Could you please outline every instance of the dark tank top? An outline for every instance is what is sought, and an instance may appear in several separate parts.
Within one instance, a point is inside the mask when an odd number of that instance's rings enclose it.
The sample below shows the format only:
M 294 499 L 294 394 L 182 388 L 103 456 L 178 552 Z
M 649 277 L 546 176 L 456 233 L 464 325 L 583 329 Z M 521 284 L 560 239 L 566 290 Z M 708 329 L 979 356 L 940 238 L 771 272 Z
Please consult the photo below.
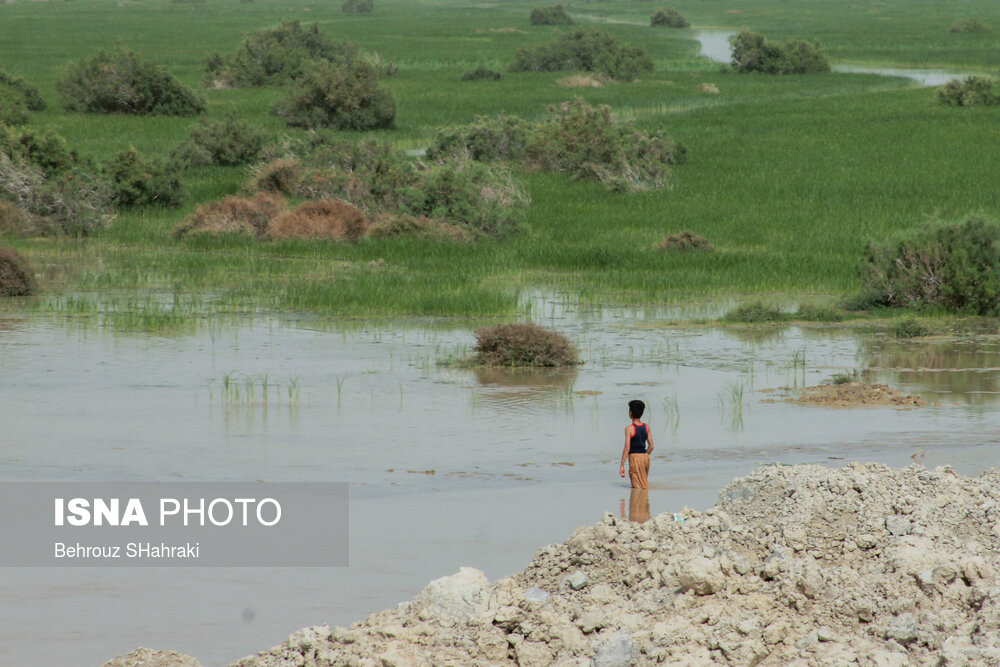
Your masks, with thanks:
M 630 440 L 630 445 L 629 454 L 637 454 L 646 453 L 648 436 L 647 432 L 647 428 L 645 424 L 637 424 L 635 426 L 634 433 Z

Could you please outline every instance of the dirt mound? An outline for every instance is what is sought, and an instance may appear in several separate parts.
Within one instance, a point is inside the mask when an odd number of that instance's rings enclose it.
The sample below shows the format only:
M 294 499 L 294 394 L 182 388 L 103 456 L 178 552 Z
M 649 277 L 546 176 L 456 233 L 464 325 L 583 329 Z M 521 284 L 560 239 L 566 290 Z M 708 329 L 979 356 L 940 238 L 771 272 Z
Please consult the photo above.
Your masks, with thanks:
M 1000 471 L 992 470 L 975 479 L 962 478 L 949 467 L 891 469 L 875 464 L 853 464 L 837 471 L 816 466 L 768 466 L 731 483 L 707 512 L 664 513 L 642 524 L 620 521 L 608 513 L 595 525 L 578 529 L 566 543 L 544 547 L 523 572 L 490 584 L 480 571 L 463 567 L 457 574 L 433 581 L 414 600 L 374 615 L 348 629 L 317 626 L 295 632 L 283 645 L 236 662 L 233 667 L 431 665 L 707 665 L 943 665 L 1000 664 L 1000 528 Z
M 264 236 L 270 223 L 285 207 L 285 200 L 277 195 L 265 192 L 258 192 L 251 198 L 229 196 L 220 200 L 201 205 L 173 231 L 177 237 L 192 232 L 249 234 L 258 237 Z
M 104 664 L 102 667 L 201 667 L 199 662 L 192 657 L 173 651 L 159 651 L 140 647 L 130 653 L 118 656 Z
M 714 247 L 708 239 L 689 230 L 684 231 L 670 235 L 656 246 L 658 250 L 671 251 L 705 251 L 709 252 L 714 251 Z
M 267 234 L 274 239 L 355 239 L 361 236 L 367 231 L 369 224 L 367 217 L 361 210 L 342 200 L 322 200 L 306 202 L 274 219 L 268 227 Z
M 799 404 L 834 408 L 873 407 L 879 406 L 916 407 L 924 406 L 926 402 L 922 398 L 905 394 L 884 384 L 870 384 L 852 382 L 843 384 L 823 385 L 805 388 L 799 396 L 787 400 Z

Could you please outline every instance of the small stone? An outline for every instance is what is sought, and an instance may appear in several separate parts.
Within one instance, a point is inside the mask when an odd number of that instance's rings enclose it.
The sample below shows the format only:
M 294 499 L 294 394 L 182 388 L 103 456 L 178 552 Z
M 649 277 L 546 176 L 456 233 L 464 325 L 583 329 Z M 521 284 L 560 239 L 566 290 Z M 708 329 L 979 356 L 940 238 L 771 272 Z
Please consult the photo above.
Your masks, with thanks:
M 576 620 L 576 624 L 584 634 L 589 634 L 606 626 L 607 622 L 604 613 L 595 610 L 585 613 Z
M 830 628 L 822 627 L 817 629 L 817 637 L 818 641 L 823 642 L 831 642 L 836 640 L 836 637 Z
M 566 577 L 566 581 L 573 590 L 580 590 L 589 584 L 588 579 L 582 571 L 578 571 Z
M 725 578 L 718 560 L 701 557 L 695 557 L 682 565 L 678 574 L 679 583 L 684 591 L 692 591 L 697 595 L 710 595 L 725 587 Z
M 885 634 L 886 639 L 890 639 L 895 641 L 904 646 L 908 645 L 917 639 L 917 626 L 915 616 L 911 613 L 907 612 L 894 617 L 889 624 Z
M 524 598 L 530 602 L 537 603 L 543 603 L 550 599 L 550 594 L 546 591 L 537 587 L 530 587 L 525 591 Z
M 910 533 L 912 528 L 912 524 L 910 520 L 904 517 L 897 515 L 892 515 L 886 518 L 886 528 L 890 534 L 900 536 L 905 535 Z

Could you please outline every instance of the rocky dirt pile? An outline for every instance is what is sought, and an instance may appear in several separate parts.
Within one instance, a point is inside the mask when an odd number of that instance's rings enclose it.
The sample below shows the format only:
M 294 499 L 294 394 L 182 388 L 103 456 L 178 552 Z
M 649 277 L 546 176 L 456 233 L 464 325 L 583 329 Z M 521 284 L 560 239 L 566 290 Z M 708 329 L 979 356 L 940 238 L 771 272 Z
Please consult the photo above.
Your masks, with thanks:
M 564 544 L 544 547 L 522 573 L 491 583 L 477 570 L 462 568 L 457 574 L 433 581 L 414 600 L 376 614 L 348 629 L 319 626 L 299 630 L 280 646 L 234 663 L 235 667 L 269 667 L 455 665 L 710 665 L 1000 665 L 1000 589 L 996 575 L 1000 564 L 1000 471 L 990 471 L 973 480 L 959 476 L 952 469 L 851 464 L 839 471 L 816 466 L 768 466 L 731 483 L 707 512 L 664 513 L 641 525 L 606 516 L 598 524 L 578 529 Z
M 908 408 L 924 406 L 926 402 L 922 397 L 905 394 L 884 384 L 869 384 L 857 382 L 822 385 L 797 390 L 787 387 L 776 389 L 760 390 L 764 393 L 778 392 L 793 395 L 783 400 L 787 402 L 811 406 L 837 408 L 875 407 L 893 407 Z M 764 399 L 764 402 L 775 402 L 775 399 Z
M 156 650 L 140 647 L 129 653 L 118 656 L 105 664 L 101 667 L 201 667 L 200 663 L 192 657 L 173 651 Z

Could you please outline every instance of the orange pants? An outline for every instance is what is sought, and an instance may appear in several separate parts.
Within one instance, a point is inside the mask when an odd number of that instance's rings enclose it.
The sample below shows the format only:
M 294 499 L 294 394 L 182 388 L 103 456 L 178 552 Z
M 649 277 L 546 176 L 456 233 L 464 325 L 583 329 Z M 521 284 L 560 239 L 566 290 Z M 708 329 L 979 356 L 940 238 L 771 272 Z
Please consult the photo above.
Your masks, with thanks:
M 628 454 L 629 472 L 629 476 L 632 488 L 644 489 L 648 489 L 648 473 L 650 465 L 649 454 Z

